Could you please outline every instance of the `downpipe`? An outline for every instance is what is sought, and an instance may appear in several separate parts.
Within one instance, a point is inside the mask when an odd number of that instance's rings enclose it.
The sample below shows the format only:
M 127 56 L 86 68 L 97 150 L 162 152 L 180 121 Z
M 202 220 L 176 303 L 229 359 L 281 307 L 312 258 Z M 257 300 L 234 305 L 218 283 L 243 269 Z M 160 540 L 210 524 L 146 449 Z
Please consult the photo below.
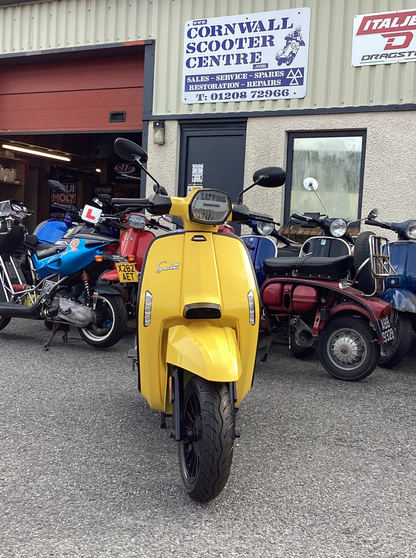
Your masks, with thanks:
M 31 306 L 26 306 L 9 302 L 10 303 L 0 303 L 0 317 L 20 318 L 31 319 L 41 319 L 41 307 L 40 300 Z

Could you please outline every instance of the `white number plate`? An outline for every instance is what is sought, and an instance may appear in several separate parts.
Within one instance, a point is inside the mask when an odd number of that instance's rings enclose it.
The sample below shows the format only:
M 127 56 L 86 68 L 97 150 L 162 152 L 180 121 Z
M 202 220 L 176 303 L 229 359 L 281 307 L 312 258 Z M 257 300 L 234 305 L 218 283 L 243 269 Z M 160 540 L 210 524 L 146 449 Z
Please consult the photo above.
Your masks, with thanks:
M 379 318 L 379 322 L 382 332 L 382 336 L 384 344 L 394 340 L 395 336 L 393 328 L 392 328 L 388 317 L 387 316 L 380 319 Z

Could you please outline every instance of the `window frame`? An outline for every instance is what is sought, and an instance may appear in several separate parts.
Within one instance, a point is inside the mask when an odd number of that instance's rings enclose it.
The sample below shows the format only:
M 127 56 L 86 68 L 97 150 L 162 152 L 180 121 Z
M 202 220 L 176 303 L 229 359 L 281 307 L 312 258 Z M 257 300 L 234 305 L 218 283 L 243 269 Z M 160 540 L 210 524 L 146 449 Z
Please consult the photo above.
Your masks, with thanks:
M 357 215 L 356 221 L 351 221 L 352 224 L 361 219 L 362 211 L 363 188 L 364 180 L 365 160 L 367 137 L 367 129 L 351 129 L 349 130 L 338 130 L 295 132 L 287 132 L 287 149 L 286 172 L 286 176 L 284 196 L 284 223 L 288 224 L 290 216 L 290 206 L 292 185 L 293 171 L 294 140 L 301 138 L 319 138 L 342 137 L 352 137 L 361 136 L 362 142 L 360 172 L 358 200 Z M 337 215 L 329 217 L 338 217 Z

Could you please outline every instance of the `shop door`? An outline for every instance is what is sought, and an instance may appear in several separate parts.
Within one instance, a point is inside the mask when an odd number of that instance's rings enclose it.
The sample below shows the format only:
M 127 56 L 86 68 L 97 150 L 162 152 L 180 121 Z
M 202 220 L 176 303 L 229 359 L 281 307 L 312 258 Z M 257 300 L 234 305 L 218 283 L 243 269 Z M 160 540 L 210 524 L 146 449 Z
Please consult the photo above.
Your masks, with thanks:
M 17 64 L 0 65 L 0 133 L 25 133 L 60 132 L 142 130 L 142 122 L 144 54 L 125 54 L 118 56 L 111 56 L 71 60 L 63 58 L 53 62 L 36 62 Z
M 238 194 L 243 188 L 246 133 L 246 121 L 217 124 L 182 125 L 181 133 L 181 148 L 179 186 L 179 195 L 184 196 L 194 187 L 212 188 L 227 192 L 230 196 L 232 201 L 236 201 Z

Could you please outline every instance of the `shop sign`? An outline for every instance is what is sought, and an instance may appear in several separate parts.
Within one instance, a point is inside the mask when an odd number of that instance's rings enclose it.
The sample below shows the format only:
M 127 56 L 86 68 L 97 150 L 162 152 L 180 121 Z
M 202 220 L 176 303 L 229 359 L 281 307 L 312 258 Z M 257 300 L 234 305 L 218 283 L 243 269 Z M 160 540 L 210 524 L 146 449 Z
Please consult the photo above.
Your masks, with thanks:
M 407 10 L 388 12 L 383 12 L 354 16 L 354 23 L 352 53 L 352 66 L 358 66 L 395 63 L 416 61 L 416 9 Z
M 66 188 L 66 193 L 62 192 L 51 192 L 51 203 L 72 204 L 76 205 L 76 195 L 77 183 L 65 183 L 62 185 Z
M 119 174 L 123 173 L 127 174 L 131 174 L 136 172 L 137 169 L 134 165 L 125 163 L 119 163 L 114 167 L 114 171 Z
M 288 99 L 306 97 L 306 86 L 310 25 L 310 7 L 187 21 L 185 25 L 182 100 L 184 104 L 201 103 Z

